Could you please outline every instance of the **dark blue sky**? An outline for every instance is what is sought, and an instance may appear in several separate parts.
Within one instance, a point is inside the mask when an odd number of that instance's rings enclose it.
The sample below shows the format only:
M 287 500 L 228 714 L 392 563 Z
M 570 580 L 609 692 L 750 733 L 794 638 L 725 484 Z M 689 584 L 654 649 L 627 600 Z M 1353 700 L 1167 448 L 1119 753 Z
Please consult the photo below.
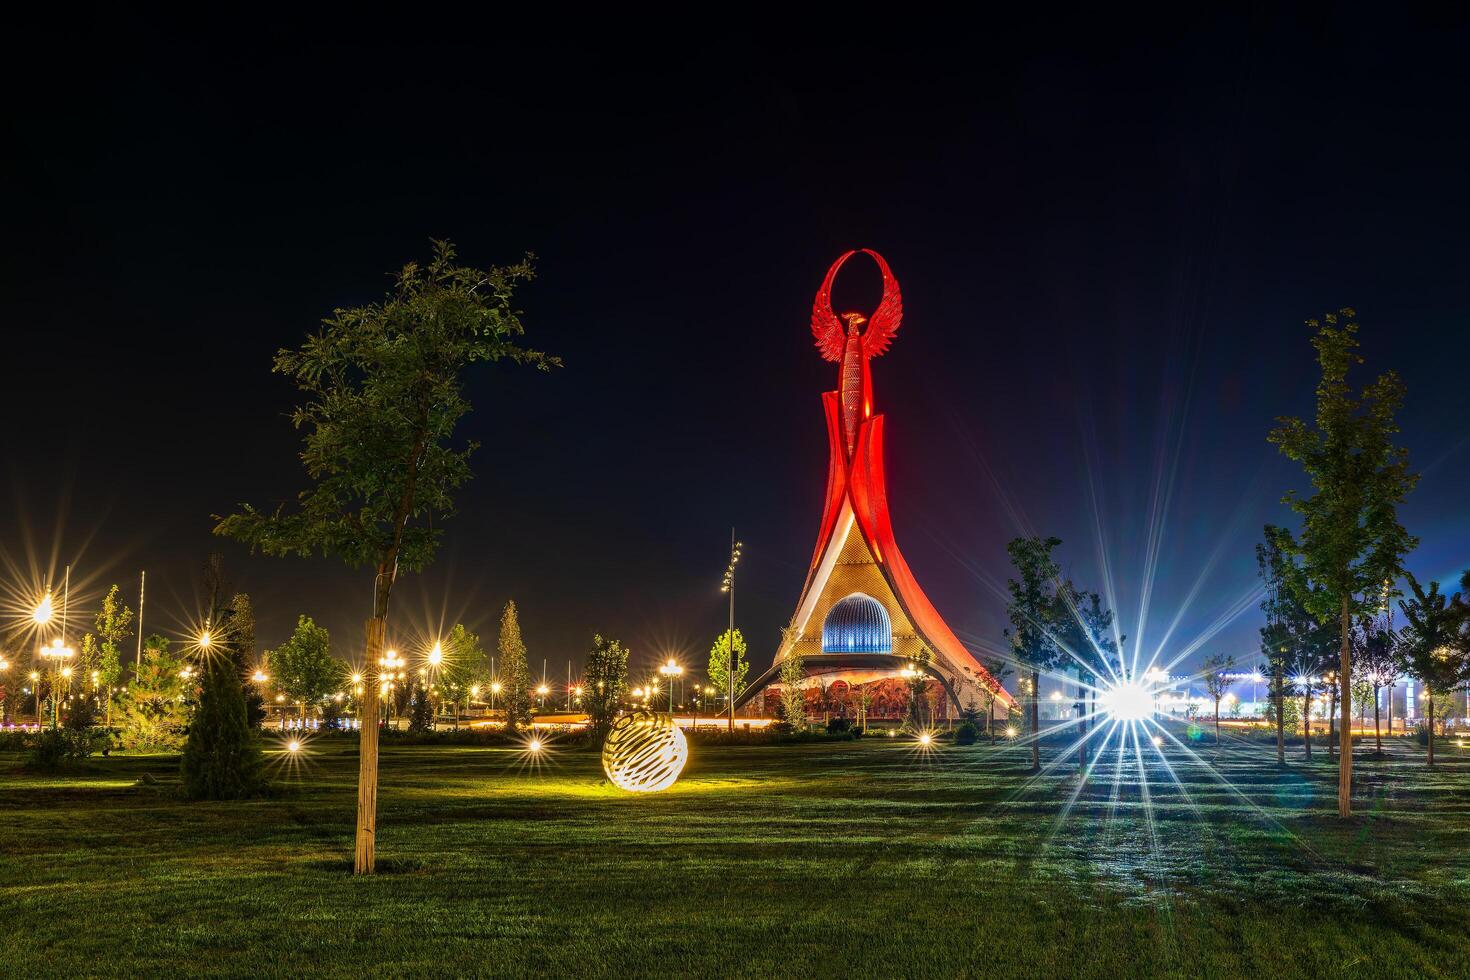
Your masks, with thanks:
M 150 570 L 150 627 L 179 628 L 193 611 L 197 565 L 216 548 L 258 604 L 269 645 L 304 611 L 328 625 L 344 656 L 356 650 L 371 577 L 324 560 L 263 560 L 210 537 L 211 513 L 288 497 L 303 485 L 287 413 L 295 392 L 268 372 L 274 350 L 299 341 L 330 308 L 375 299 L 387 272 L 447 236 L 477 265 L 538 253 L 541 277 L 521 298 L 533 341 L 567 362 L 550 378 L 494 368 L 475 378 L 467 435 L 484 443 L 440 562 L 399 586 L 395 625 L 421 631 L 461 618 L 490 634 L 506 597 L 518 600 L 533 659 L 578 660 L 593 630 L 623 638 L 644 663 L 670 649 L 702 654 L 725 619 L 718 587 L 732 523 L 747 545 L 736 615 L 764 666 L 797 598 L 816 532 L 826 460 L 819 394 L 836 383 L 807 332 L 811 296 L 835 254 L 862 245 L 883 251 L 904 287 L 905 323 L 873 373 L 879 409 L 889 414 L 890 478 L 897 534 L 921 583 L 958 632 L 979 649 L 1001 644 L 1004 541 L 1025 529 L 1064 538 L 1063 560 L 1079 585 L 1103 589 L 1105 554 L 1124 631 L 1170 658 L 1224 625 L 1198 652 L 1253 652 L 1257 611 L 1252 547 L 1299 474 L 1264 441 L 1274 415 L 1309 411 L 1315 369 L 1303 319 L 1349 304 L 1361 312 L 1366 372 L 1397 367 L 1409 386 L 1402 436 L 1424 478 L 1402 516 L 1424 542 L 1409 564 L 1420 577 L 1453 577 L 1470 562 L 1470 447 L 1465 394 L 1470 209 L 1464 21 L 1373 17 L 1322 7 L 1244 19 L 1001 22 L 941 48 L 934 30 L 906 24 L 856 42 L 790 32 L 671 45 L 534 28 L 458 34 L 452 43 L 104 18 L 33 36 L 34 62 L 10 66 L 3 315 L 11 356 L 1 390 L 13 504 L 0 513 L 0 543 L 23 580 L 74 560 L 82 597 Z M 839 282 L 839 305 L 860 305 L 877 283 L 860 265 Z

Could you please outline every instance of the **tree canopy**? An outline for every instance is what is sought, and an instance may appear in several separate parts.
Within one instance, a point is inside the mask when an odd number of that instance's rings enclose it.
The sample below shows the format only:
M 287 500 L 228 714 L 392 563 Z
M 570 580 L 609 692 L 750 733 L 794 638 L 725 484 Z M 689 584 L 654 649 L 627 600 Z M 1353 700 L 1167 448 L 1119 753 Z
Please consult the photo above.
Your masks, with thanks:
M 344 665 L 331 657 L 328 630 L 317 625 L 309 616 L 301 615 L 292 636 L 268 655 L 270 671 L 275 684 L 291 701 L 302 705 L 304 711 L 316 705 L 326 696 L 339 689 L 343 681 Z
M 605 736 L 617 714 L 627 686 L 629 652 L 618 641 L 596 634 L 588 653 L 584 670 L 584 702 L 594 731 L 599 737 Z

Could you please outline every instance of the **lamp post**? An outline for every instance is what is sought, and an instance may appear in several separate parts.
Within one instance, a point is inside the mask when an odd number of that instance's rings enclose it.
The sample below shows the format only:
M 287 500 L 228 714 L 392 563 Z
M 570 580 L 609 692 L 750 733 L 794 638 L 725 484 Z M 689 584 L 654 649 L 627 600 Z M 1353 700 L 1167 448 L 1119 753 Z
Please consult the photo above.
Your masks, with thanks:
M 671 657 L 666 663 L 659 668 L 660 673 L 669 678 L 669 703 L 671 717 L 674 713 L 675 705 L 675 679 L 683 673 L 684 668 Z
M 395 680 L 403 680 L 405 676 L 405 663 L 396 650 L 389 649 L 379 661 L 380 670 L 379 674 L 380 692 L 384 700 L 384 728 L 389 727 L 391 723 L 392 700 L 389 696 L 393 689 Z
M 721 590 L 729 595 L 727 640 L 729 644 L 728 667 L 729 684 L 728 711 L 728 732 L 734 734 L 734 717 L 736 692 L 735 688 L 737 661 L 737 652 L 733 634 L 734 628 L 735 571 L 741 552 L 742 544 L 736 539 L 735 530 L 732 526 L 730 555 Z
M 54 731 L 58 726 L 57 676 L 63 664 L 67 663 L 74 654 L 72 649 L 64 645 L 62 638 L 58 637 L 51 645 L 40 647 L 39 655 L 51 663 L 52 680 L 51 684 L 52 726 Z M 70 668 L 66 667 L 67 676 L 70 677 Z M 39 704 L 38 706 L 38 726 L 39 724 Z

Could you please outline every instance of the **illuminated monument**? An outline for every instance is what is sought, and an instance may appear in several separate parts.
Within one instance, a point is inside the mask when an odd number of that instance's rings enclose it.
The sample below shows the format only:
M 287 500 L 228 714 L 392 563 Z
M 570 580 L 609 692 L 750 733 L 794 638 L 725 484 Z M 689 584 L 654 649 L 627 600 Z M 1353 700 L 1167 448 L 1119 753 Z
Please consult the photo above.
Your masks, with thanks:
M 883 462 L 884 415 L 874 415 L 870 360 L 886 351 L 900 324 L 903 311 L 899 286 L 883 257 L 871 249 L 862 250 L 877 264 L 883 283 L 882 299 L 869 319 L 857 313 L 833 314 L 830 289 L 837 272 L 857 252 L 849 251 L 834 261 L 814 300 L 811 328 L 823 358 L 840 364 L 839 389 L 822 394 L 830 449 L 827 487 L 817 542 L 800 600 L 771 667 L 752 684 L 741 700 L 746 701 L 777 681 L 782 661 L 794 650 L 802 656 L 806 675 L 849 687 L 872 686 L 875 691 L 900 689 L 904 671 L 922 667 L 944 688 L 949 705 L 983 707 L 985 690 L 995 690 L 997 703 L 1007 706 L 1012 700 L 958 640 L 916 582 L 895 541 L 889 513 Z

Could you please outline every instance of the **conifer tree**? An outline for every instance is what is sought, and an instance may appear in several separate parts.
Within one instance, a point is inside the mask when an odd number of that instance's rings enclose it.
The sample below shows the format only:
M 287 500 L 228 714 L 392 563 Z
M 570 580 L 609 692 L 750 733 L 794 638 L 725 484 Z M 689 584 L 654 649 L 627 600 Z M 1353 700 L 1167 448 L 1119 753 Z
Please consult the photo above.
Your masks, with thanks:
M 627 686 L 628 650 L 615 640 L 600 635 L 594 635 L 592 648 L 588 655 L 585 667 L 584 699 L 595 737 L 600 739 L 606 735 L 616 717 Z
M 236 624 L 232 613 L 235 607 L 222 606 L 223 585 L 219 556 L 213 556 L 206 566 L 205 585 L 209 597 L 208 644 L 201 642 L 198 660 L 202 677 L 198 705 L 192 718 L 181 764 L 182 785 L 188 798 L 221 800 L 246 798 L 258 795 L 265 789 L 264 764 L 258 736 L 249 724 L 242 675 L 232 648 L 237 639 L 237 628 L 243 627 L 249 641 L 253 643 L 253 618 Z
M 506 722 L 505 730 L 509 734 L 514 734 L 519 726 L 531 724 L 530 695 L 530 675 L 526 654 L 526 648 L 522 640 L 514 600 L 507 602 L 500 623 L 498 643 L 500 669 L 502 673 Z
M 422 684 L 416 684 L 413 689 L 408 731 L 416 733 L 427 733 L 432 731 L 434 726 L 434 714 L 428 692 Z

